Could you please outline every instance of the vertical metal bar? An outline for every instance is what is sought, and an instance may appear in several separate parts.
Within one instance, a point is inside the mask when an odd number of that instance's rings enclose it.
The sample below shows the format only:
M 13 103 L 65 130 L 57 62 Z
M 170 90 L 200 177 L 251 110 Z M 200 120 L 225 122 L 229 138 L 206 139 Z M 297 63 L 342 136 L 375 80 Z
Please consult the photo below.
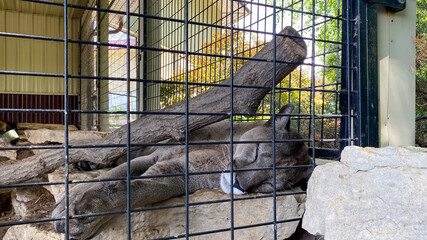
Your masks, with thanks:
M 130 0 L 126 0 L 126 20 L 127 30 L 126 34 L 127 40 L 126 48 L 127 46 L 126 57 L 126 71 L 127 95 L 126 121 L 127 119 L 127 139 L 126 144 L 127 150 L 127 154 L 126 158 L 127 166 L 126 172 L 127 172 L 126 178 L 127 188 L 127 206 L 126 210 L 127 228 L 127 240 L 131 240 L 131 174 L 130 151 L 130 111 L 130 26 Z
M 100 92 L 101 84 L 101 80 L 96 78 L 95 83 L 96 86 L 94 92 L 96 92 L 96 109 L 94 110 L 101 110 L 100 100 L 101 90 Z M 95 46 L 96 50 L 96 72 L 97 76 L 101 76 L 100 61 L 101 63 L 101 52 L 100 54 L 101 46 Z M 96 37 L 97 41 L 101 42 L 100 39 L 100 35 L 101 27 L 100 29 L 101 16 L 100 11 L 95 12 L 97 16 L 96 27 Z M 97 112 L 96 117 L 96 127 L 99 132 L 100 130 L 100 119 L 101 114 Z M 97 0 L 96 3 L 95 7 L 96 7 L 100 8 L 101 4 L 98 2 L 101 0 Z
M 136 110 L 140 112 L 143 107 L 143 103 L 142 105 L 141 102 L 143 98 L 143 96 L 141 96 L 142 88 L 141 89 L 142 83 L 140 82 L 141 76 L 141 69 L 142 53 L 141 49 L 136 49 L 136 79 L 138 80 L 136 83 Z M 142 20 L 139 16 L 137 19 L 137 26 L 138 32 L 137 37 L 136 46 L 139 47 L 142 45 L 141 39 L 142 39 L 143 30 L 141 31 L 142 27 L 141 20 Z M 142 14 L 141 9 L 141 7 L 140 0 L 138 0 L 138 14 Z
M 310 89 L 310 94 L 309 113 L 310 117 L 312 114 L 313 106 L 312 106 L 314 101 L 313 100 L 313 89 L 312 85 L 314 77 L 314 64 L 312 61 L 311 66 Z M 309 123 L 308 126 L 308 138 L 311 138 L 313 129 L 311 126 L 312 126 L 312 119 L 311 117 L 307 119 Z M 312 35 L 315 33 L 313 33 L 313 28 L 316 26 L 313 24 L 313 20 L 312 18 L 311 30 L 312 28 Z M 308 30 L 310 26 L 305 27 L 304 22 L 302 22 L 303 29 L 307 29 Z M 314 149 L 313 141 L 309 143 L 312 144 L 313 153 L 316 150 Z M 306 2 L 313 4 L 313 0 L 307 0 Z M 312 36 L 312 44 L 313 46 L 314 44 L 314 37 Z M 304 10 L 304 1 L 302 7 Z M 311 21 L 310 20 L 309 18 L 307 22 Z M 313 61 L 313 55 L 311 58 L 312 58 Z M 310 18 L 310 16 L 307 17 Z
M 339 75 L 344 69 L 339 70 L 338 68 L 337 68 L 335 74 L 336 74 L 335 79 L 335 106 L 334 113 L 338 115 L 338 104 L 339 96 L 338 92 L 339 88 L 339 86 L 343 81 L 342 77 L 340 80 Z M 343 31 L 340 31 L 340 20 L 337 20 L 337 32 L 336 41 L 339 42 L 340 40 L 340 35 L 341 37 L 341 41 L 343 41 L 343 39 L 342 35 L 344 34 Z M 334 138 L 336 139 L 339 138 L 337 130 L 338 126 L 338 119 L 334 117 Z M 341 60 L 343 57 L 343 53 L 344 49 L 342 45 L 341 46 L 341 51 L 342 52 L 337 51 L 336 63 L 337 67 L 340 64 L 340 59 L 339 57 L 341 52 L 341 55 Z M 337 11 L 337 16 L 340 16 L 342 11 L 341 12 L 342 2 L 338 1 Z M 334 148 L 335 150 L 337 147 L 337 142 L 335 139 L 333 149 Z
M 342 72 L 341 90 L 340 97 L 340 105 L 339 107 L 342 115 L 340 127 L 340 138 L 348 140 L 340 143 L 340 151 L 346 146 L 351 145 L 351 105 L 350 98 L 351 92 L 350 79 L 352 71 L 351 54 L 351 38 L 351 24 L 351 14 L 350 12 L 351 8 L 349 0 L 343 0 L 342 8 L 344 19 L 342 29 L 342 41 L 344 42 L 342 45 L 342 65 L 346 67 Z
M 347 56 L 347 65 L 348 63 L 347 70 L 348 70 L 346 78 L 347 102 L 347 116 L 346 135 L 347 139 L 348 137 L 347 145 L 351 145 L 352 141 L 352 137 L 351 130 L 352 126 L 351 111 L 351 82 L 350 78 L 352 77 L 352 64 L 351 55 L 352 51 L 351 46 L 352 48 L 351 41 L 351 35 L 352 31 L 351 24 L 352 17 L 351 12 L 351 6 L 349 2 L 349 0 L 345 0 L 347 1 Z
M 276 29 L 276 10 L 277 12 L 276 4 L 276 0 L 273 0 L 273 40 L 272 38 L 273 44 L 273 71 L 272 94 L 272 116 L 273 120 L 272 131 L 272 137 L 273 151 L 272 150 L 273 159 L 272 157 L 273 171 L 273 214 L 274 240 L 277 240 L 277 205 L 276 186 L 277 182 L 276 181 L 276 140 L 276 114 L 275 116 L 276 108 L 276 62 L 277 48 L 276 44 L 277 40 Z M 279 100 L 280 102 L 280 97 Z
M 315 100 L 314 102 L 315 94 L 315 86 L 316 88 L 315 79 L 315 55 L 316 36 L 315 11 L 315 0 L 312 0 L 311 4 L 312 4 L 311 14 L 312 20 L 312 58 L 311 75 L 312 73 L 311 80 L 311 100 L 310 98 L 312 105 L 311 120 L 312 138 L 312 156 L 313 166 L 315 166 L 315 154 L 316 150 L 315 143 L 315 112 Z
M 298 93 L 298 110 L 299 108 L 298 114 L 301 114 L 301 101 L 302 97 L 301 92 L 300 90 Z M 299 66 L 300 73 L 299 74 L 299 88 L 302 88 L 302 75 L 303 71 L 302 66 Z M 300 13 L 301 19 L 300 25 L 301 29 L 303 29 L 303 22 L 304 14 Z M 299 117 L 298 122 L 298 132 L 300 132 L 301 128 L 301 120 Z M 301 9 L 298 9 L 302 11 L 304 2 L 305 1 L 301 0 Z M 300 33 L 302 38 L 304 36 L 304 32 L 302 31 Z M 294 10 L 294 3 L 292 3 L 292 10 Z M 293 14 L 293 11 L 292 12 Z M 293 22 L 293 19 L 292 20 Z
M 189 31 L 188 27 L 189 23 L 189 14 L 188 10 L 189 6 L 189 0 L 185 0 L 184 15 L 184 24 L 185 58 L 185 126 L 186 124 L 185 131 L 185 146 L 186 150 L 185 167 L 185 238 L 188 240 L 189 238 L 189 138 L 188 140 L 189 132 L 189 83 L 188 85 L 189 77 Z
M 366 30 L 365 37 L 365 44 L 366 48 L 364 52 L 366 57 L 365 61 L 366 67 L 366 75 L 367 87 L 366 86 L 367 93 L 366 102 L 364 105 L 367 109 L 367 113 L 368 113 L 366 121 L 367 121 L 368 130 L 367 131 L 369 135 L 367 141 L 362 146 L 380 147 L 379 126 L 379 106 L 378 102 L 379 97 L 378 80 L 378 53 L 377 49 L 378 45 L 377 32 L 377 7 L 370 4 L 366 4 L 366 17 L 365 26 Z
M 356 103 L 351 111 L 356 113 L 356 118 L 354 124 L 353 130 L 357 139 L 356 144 L 360 145 L 362 135 L 361 128 L 361 79 L 362 81 L 361 74 L 361 61 L 360 57 L 361 45 L 360 35 L 361 33 L 360 29 L 361 25 L 361 15 L 360 2 L 356 0 L 353 4 L 352 12 L 353 12 L 352 20 L 354 21 L 353 26 L 354 26 L 353 31 L 353 42 L 356 44 L 353 46 L 353 52 L 352 56 L 353 60 L 353 67 L 352 76 L 353 74 L 352 82 L 352 86 L 351 90 L 357 91 L 357 99 L 354 99 Z
M 281 24 L 280 29 L 284 29 L 284 12 L 285 11 L 281 10 L 281 18 L 280 20 Z M 291 89 L 292 87 L 292 82 L 295 80 L 292 80 L 292 79 L 293 73 L 289 74 L 288 88 Z M 288 90 L 287 93 L 288 100 L 287 103 L 291 103 L 292 91 L 293 90 Z M 281 101 L 282 98 L 281 95 L 283 91 L 280 91 L 279 96 L 279 110 L 282 106 Z M 291 11 L 290 15 L 291 21 L 290 25 L 293 27 L 293 11 Z M 281 6 L 283 9 L 284 5 L 284 1 L 282 0 L 281 3 L 282 3 Z M 292 9 L 293 7 L 293 1 L 295 0 L 292 0 L 291 3 Z M 280 87 L 284 85 L 283 83 L 280 83 Z M 285 6 L 288 7 L 290 6 Z M 275 32 L 274 33 L 275 35 Z
M 357 95 L 357 104 L 354 106 L 357 118 L 355 126 L 358 140 L 357 144 L 361 146 L 368 146 L 379 147 L 378 118 L 378 89 L 377 52 L 376 25 L 376 7 L 361 0 L 357 6 L 357 13 L 355 13 L 355 33 L 356 33 L 354 41 L 356 42 L 354 54 L 355 63 L 357 66 L 356 71 L 357 77 L 354 84 Z
M 233 178 L 234 174 L 233 155 L 234 155 L 233 148 L 233 124 L 234 112 L 233 114 L 234 108 L 234 68 L 233 70 L 234 54 L 234 13 L 233 0 L 230 0 L 230 7 L 231 17 L 230 15 L 231 23 L 231 30 L 230 53 L 230 81 L 231 79 L 230 86 L 231 93 L 230 96 L 230 107 L 231 105 L 230 114 L 230 174 L 232 181 L 230 181 L 231 196 L 230 197 L 230 218 L 231 222 L 230 227 L 230 240 L 234 240 L 234 199 Z
M 68 146 L 69 142 L 68 129 L 68 87 L 69 89 L 68 80 L 68 70 L 69 72 L 68 65 L 68 25 L 68 0 L 64 0 L 64 6 L 63 4 L 64 10 L 64 126 L 64 135 L 65 139 L 64 140 L 65 162 L 65 177 L 64 181 L 65 185 L 65 213 L 66 211 L 65 218 L 65 239 L 68 240 L 69 238 L 69 179 L 69 150 Z
M 326 44 L 327 43 L 323 42 L 323 54 L 322 52 L 323 58 L 323 65 L 325 65 L 325 66 L 322 67 L 322 99 L 321 110 L 321 114 L 324 115 L 325 109 L 323 102 L 324 102 L 325 98 L 325 93 L 326 75 L 326 54 Z M 322 117 L 321 120 L 321 128 L 320 135 L 321 133 L 320 140 L 321 138 L 320 147 L 321 149 L 323 146 L 324 140 L 323 142 L 324 136 L 324 117 Z M 327 19 L 325 16 L 323 26 L 324 27 L 323 40 L 327 40 L 326 34 L 327 30 Z M 324 14 L 326 17 L 327 13 L 327 1 L 324 1 Z
M 316 31 L 315 16 L 315 0 L 312 0 L 311 4 L 312 4 L 311 14 L 312 18 L 312 58 L 311 75 L 312 73 L 311 80 L 311 96 L 312 98 L 310 99 L 313 105 L 312 107 L 311 118 L 312 124 L 311 122 L 312 134 L 312 161 L 313 169 L 316 165 L 316 161 L 315 156 L 316 151 L 315 140 L 315 100 L 315 68 L 315 41 L 316 37 L 315 35 Z M 317 235 L 313 238 L 317 239 Z

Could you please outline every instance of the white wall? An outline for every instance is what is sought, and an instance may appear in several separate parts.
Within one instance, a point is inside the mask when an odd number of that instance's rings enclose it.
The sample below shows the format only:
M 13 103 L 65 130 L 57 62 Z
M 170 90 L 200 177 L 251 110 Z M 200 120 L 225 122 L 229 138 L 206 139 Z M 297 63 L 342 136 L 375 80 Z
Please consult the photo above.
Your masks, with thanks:
M 387 12 L 384 7 L 378 6 L 378 48 L 379 70 L 379 77 L 380 145 L 381 147 L 388 146 L 415 145 L 415 46 L 414 39 L 415 35 L 416 11 L 416 0 L 407 0 L 407 5 L 405 10 L 395 13 Z

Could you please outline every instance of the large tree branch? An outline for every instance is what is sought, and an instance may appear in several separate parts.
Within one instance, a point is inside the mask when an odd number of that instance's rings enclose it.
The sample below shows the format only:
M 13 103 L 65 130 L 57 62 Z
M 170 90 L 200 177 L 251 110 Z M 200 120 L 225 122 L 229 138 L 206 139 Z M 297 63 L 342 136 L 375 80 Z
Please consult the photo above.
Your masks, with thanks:
M 255 55 L 253 59 L 262 59 L 270 61 L 259 61 L 251 60 L 246 62 L 233 76 L 233 113 L 254 113 L 265 95 L 270 91 L 273 84 L 273 65 L 272 61 L 274 54 L 274 41 L 267 43 L 262 50 Z M 213 115 L 190 115 L 188 124 L 189 132 L 227 118 L 231 110 L 231 77 L 223 82 L 227 87 L 217 86 L 189 100 L 189 113 L 224 113 Z M 186 120 L 185 115 L 160 114 L 162 115 L 145 115 L 130 124 L 131 132 L 131 143 L 155 143 L 167 139 L 181 139 L 185 138 Z M 15 164 L 2 167 L 0 171 L 0 185 L 19 183 L 37 176 L 54 170 L 64 164 L 64 149 L 46 151 Z M 276 63 L 276 85 L 306 59 L 306 44 L 292 27 L 287 27 L 279 33 L 287 36 L 278 36 L 276 40 L 276 60 L 284 63 Z M 108 147 L 98 148 L 70 149 L 69 162 L 89 161 L 101 164 L 109 164 L 126 153 L 126 147 Z M 126 144 L 127 128 L 123 126 L 106 137 L 89 144 L 95 147 L 101 145 Z M 180 102 L 165 108 L 162 112 L 185 112 L 186 106 L 185 102 Z M 256 88 L 238 87 L 239 86 L 257 86 Z

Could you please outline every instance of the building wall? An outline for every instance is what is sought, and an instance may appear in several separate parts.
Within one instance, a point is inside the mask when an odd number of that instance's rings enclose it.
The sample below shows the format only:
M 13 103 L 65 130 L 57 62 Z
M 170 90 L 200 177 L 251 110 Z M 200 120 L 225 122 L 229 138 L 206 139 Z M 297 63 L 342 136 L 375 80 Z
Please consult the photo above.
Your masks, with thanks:
M 53 112 L 41 111 L 22 111 L 0 112 L 0 119 L 9 122 L 31 122 L 64 124 L 64 114 L 55 110 L 64 109 L 64 77 L 46 77 L 0 74 L 0 108 L 13 109 L 55 109 Z M 64 42 L 8 37 L 0 37 L 0 70 L 52 74 L 64 74 Z M 59 38 L 64 38 L 64 17 L 58 16 L 29 13 L 0 9 L 0 32 Z M 69 44 L 69 74 L 79 75 L 80 52 L 78 44 Z M 69 79 L 69 109 L 78 109 L 79 79 Z M 79 19 L 71 19 L 69 23 L 69 38 L 74 39 L 79 39 Z M 78 116 L 70 113 L 69 124 L 78 125 Z
M 44 40 L 27 39 L 10 37 L 0 37 L 0 70 L 46 73 L 59 74 L 64 74 L 64 43 Z M 64 38 L 64 26 L 63 17 L 19 12 L 8 10 L 0 10 L 0 32 L 24 34 L 56 38 Z M 17 94 L 56 95 L 60 95 L 64 94 L 64 78 L 40 77 L 12 75 L 1 75 L 0 77 L 0 93 Z M 79 75 L 79 48 L 77 44 L 69 44 L 69 74 Z M 72 19 L 70 22 L 70 29 L 69 36 L 73 39 L 79 39 L 79 19 Z M 79 84 L 78 79 L 69 79 L 69 95 L 79 95 Z

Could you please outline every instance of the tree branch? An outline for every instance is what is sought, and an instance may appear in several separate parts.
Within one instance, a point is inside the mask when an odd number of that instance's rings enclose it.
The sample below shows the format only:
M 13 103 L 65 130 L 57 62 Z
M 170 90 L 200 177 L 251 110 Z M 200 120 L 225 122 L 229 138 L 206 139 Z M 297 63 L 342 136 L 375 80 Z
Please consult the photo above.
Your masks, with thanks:
M 272 40 L 253 57 L 260 60 L 248 60 L 233 76 L 233 83 L 231 77 L 223 82 L 227 87 L 217 86 L 189 100 L 189 132 L 218 121 L 228 118 L 231 111 L 231 84 L 233 84 L 233 113 L 255 113 L 262 99 L 270 91 L 273 84 L 273 68 L 274 44 Z M 145 115 L 130 124 L 131 132 L 131 144 L 142 143 L 155 143 L 167 139 L 182 140 L 185 136 L 186 120 L 184 115 L 159 114 L 161 115 Z M 53 171 L 57 168 L 64 165 L 64 150 L 49 150 L 12 165 L 3 166 L 0 170 L 0 185 L 19 183 L 45 173 Z M 127 130 L 125 125 L 101 140 L 93 141 L 89 146 L 98 148 L 70 148 L 69 162 L 89 161 L 100 164 L 108 164 L 112 163 L 121 156 L 126 154 L 126 147 Z M 277 35 L 276 44 L 276 59 L 283 63 L 276 63 L 276 85 L 295 69 L 306 58 L 307 48 L 305 43 L 295 29 L 287 27 Z M 185 102 L 179 102 L 163 109 L 162 112 L 185 112 L 186 107 Z M 99 148 L 99 145 L 122 145 L 119 147 L 111 147 Z M 207 113 L 200 115 L 191 115 L 191 113 Z M 254 86 L 254 89 L 247 86 Z M 217 113 L 212 115 L 208 113 Z

